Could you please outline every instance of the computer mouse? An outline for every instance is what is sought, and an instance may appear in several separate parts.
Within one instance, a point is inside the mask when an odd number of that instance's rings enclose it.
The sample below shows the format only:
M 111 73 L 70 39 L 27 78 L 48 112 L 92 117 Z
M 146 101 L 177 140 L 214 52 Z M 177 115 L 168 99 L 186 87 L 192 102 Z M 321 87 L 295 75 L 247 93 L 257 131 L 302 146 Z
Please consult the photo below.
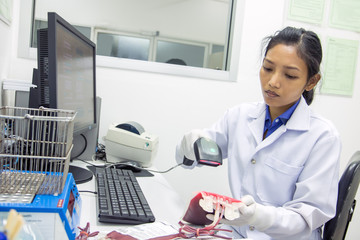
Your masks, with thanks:
M 222 153 L 220 148 L 216 143 L 216 142 L 208 138 L 203 137 L 198 139 L 197 139 L 194 144 L 194 150 L 196 161 L 200 164 L 211 166 L 217 166 L 222 165 Z M 192 165 L 194 161 L 189 159 L 184 156 L 183 164 L 187 166 L 191 166 Z
M 122 162 L 116 163 L 115 167 L 118 169 L 122 169 L 131 170 L 133 172 L 139 172 L 143 169 L 140 163 L 133 161 L 124 161 L 126 162 Z

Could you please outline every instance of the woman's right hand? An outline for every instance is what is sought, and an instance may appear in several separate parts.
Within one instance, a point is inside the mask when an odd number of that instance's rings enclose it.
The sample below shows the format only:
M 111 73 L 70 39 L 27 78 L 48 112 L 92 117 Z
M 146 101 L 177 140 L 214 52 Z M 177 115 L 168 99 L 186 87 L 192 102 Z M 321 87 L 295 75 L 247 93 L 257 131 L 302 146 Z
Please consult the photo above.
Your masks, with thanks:
M 204 131 L 199 129 L 195 129 L 185 134 L 182 139 L 180 143 L 177 145 L 176 150 L 176 160 L 178 164 L 183 164 L 182 166 L 185 168 L 191 169 L 195 167 L 197 163 L 194 150 L 194 144 L 196 140 L 202 137 L 210 138 L 209 137 L 209 135 L 205 132 Z M 188 158 L 187 159 L 192 161 L 192 165 L 184 165 L 184 157 Z

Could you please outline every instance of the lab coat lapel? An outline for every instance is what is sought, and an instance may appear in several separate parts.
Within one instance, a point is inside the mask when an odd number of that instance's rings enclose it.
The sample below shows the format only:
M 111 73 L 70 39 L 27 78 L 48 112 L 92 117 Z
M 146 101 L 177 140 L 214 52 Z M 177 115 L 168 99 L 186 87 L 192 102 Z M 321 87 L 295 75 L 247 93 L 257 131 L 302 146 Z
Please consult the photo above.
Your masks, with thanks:
M 306 131 L 310 129 L 310 122 L 311 110 L 310 108 L 303 97 L 302 96 L 299 104 L 295 110 L 293 114 L 289 120 L 286 125 L 286 128 L 290 130 L 302 131 Z
M 263 104 L 259 104 L 258 107 L 253 110 L 255 111 L 250 112 L 249 115 L 249 121 L 248 125 L 250 130 L 252 134 L 254 139 L 255 139 L 257 147 L 262 141 L 264 125 L 266 112 L 266 107 L 265 103 L 261 103 Z
M 260 105 L 253 111 L 254 112 L 249 113 L 249 121 L 250 119 L 249 126 L 250 130 L 256 142 L 255 151 L 256 152 L 272 143 L 277 139 L 285 132 L 286 132 L 286 127 L 282 125 L 273 133 L 263 141 L 263 133 L 265 120 L 266 112 L 266 107 L 265 103 Z
M 282 125 L 280 127 L 269 136 L 260 143 L 256 148 L 257 151 L 271 144 L 277 140 L 281 135 L 287 131 L 287 130 L 286 126 Z
M 309 129 L 310 121 L 310 109 L 306 103 L 305 98 L 301 97 L 300 103 L 289 120 L 286 125 L 281 126 L 274 132 L 263 141 L 263 134 L 264 124 L 266 112 L 266 107 L 265 103 L 258 106 L 253 112 L 249 113 L 249 127 L 251 132 L 253 136 L 256 141 L 257 146 L 254 147 L 256 152 L 265 147 L 271 144 L 279 138 L 283 134 L 288 130 L 305 131 Z

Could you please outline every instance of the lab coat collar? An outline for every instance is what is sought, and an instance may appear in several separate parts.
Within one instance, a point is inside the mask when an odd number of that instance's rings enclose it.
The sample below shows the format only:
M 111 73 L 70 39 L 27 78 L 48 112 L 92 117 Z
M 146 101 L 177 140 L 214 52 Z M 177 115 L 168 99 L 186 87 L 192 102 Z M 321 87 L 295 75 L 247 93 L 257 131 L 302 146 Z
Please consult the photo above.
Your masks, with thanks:
M 305 131 L 309 130 L 310 124 L 310 109 L 303 97 L 301 97 L 299 104 L 285 126 L 283 125 L 280 127 L 272 134 L 266 139 L 273 141 L 279 137 L 288 130 Z M 259 106 L 249 113 L 249 119 L 250 117 L 249 127 L 257 142 L 259 145 L 262 141 L 263 137 L 263 131 L 266 112 L 266 105 L 267 104 L 263 103 L 258 105 Z
M 298 105 L 293 114 L 288 121 L 286 125 L 287 130 L 288 129 L 300 131 L 305 131 L 309 130 L 310 126 L 310 120 L 311 110 L 309 106 L 307 105 L 306 100 L 302 97 L 301 97 L 299 105 Z

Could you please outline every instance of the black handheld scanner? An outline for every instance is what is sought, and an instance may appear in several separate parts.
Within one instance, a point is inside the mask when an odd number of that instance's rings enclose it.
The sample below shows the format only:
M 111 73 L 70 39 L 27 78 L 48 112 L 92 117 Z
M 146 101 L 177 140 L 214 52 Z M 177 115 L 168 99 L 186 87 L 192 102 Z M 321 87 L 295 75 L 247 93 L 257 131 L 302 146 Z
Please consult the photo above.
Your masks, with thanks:
M 199 165 L 200 164 L 211 166 L 215 166 L 214 167 L 222 165 L 222 153 L 220 148 L 216 143 L 216 142 L 208 138 L 202 137 L 195 141 L 194 146 L 194 151 L 196 159 Z M 192 165 L 194 161 L 189 159 L 184 156 L 183 164 L 187 166 L 191 166 Z

